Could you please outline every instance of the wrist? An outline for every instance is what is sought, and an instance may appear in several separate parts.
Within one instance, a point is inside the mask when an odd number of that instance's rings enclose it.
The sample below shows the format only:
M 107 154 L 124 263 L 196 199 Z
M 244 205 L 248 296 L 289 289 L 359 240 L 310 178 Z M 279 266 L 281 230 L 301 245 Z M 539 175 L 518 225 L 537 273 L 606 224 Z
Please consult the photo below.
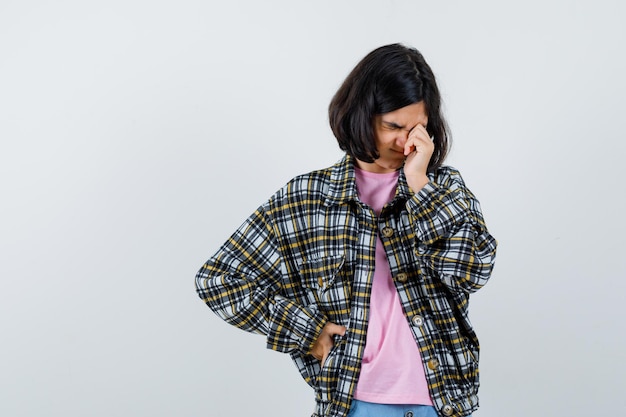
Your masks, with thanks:
M 414 193 L 418 193 L 424 186 L 430 182 L 430 181 L 426 174 L 420 174 L 416 175 L 407 175 L 406 178 L 408 185 Z

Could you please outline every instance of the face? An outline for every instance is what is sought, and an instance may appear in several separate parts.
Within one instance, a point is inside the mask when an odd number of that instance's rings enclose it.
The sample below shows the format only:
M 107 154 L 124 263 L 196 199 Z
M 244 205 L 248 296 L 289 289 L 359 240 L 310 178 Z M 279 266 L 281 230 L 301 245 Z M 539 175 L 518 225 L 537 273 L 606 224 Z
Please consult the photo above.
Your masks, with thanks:
M 427 126 L 428 120 L 424 101 L 409 105 L 388 113 L 375 116 L 374 121 L 374 131 L 376 147 L 380 157 L 371 163 L 366 163 L 357 159 L 357 164 L 362 170 L 378 173 L 385 173 L 394 171 L 400 168 L 403 164 L 405 159 L 404 150 L 404 145 L 408 138 L 409 132 L 418 125 Z

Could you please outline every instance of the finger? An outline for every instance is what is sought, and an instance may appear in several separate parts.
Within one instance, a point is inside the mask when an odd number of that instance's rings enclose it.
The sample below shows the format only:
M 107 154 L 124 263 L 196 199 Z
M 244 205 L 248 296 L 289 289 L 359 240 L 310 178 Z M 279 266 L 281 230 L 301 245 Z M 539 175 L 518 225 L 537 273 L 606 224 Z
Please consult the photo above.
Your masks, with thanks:
M 424 126 L 420 125 L 416 125 L 409 133 L 404 147 L 404 155 L 407 156 L 412 152 L 416 151 L 420 143 L 424 143 L 429 137 L 429 135 Z
M 422 137 L 426 138 L 430 136 L 425 126 L 418 124 L 409 132 L 409 137 Z
M 430 144 L 434 142 L 434 134 L 432 137 L 424 127 L 420 125 L 420 129 L 414 133 L 410 134 L 405 145 L 416 147 L 422 144 L 430 146 Z
M 328 330 L 329 334 L 333 335 L 337 335 L 344 336 L 346 331 L 346 327 L 341 325 L 338 325 L 333 323 L 329 323 Z
M 407 156 L 411 153 L 419 150 L 417 149 L 427 144 L 431 142 L 430 141 L 426 135 L 426 139 L 422 137 L 413 137 L 409 138 L 405 144 L 404 149 L 404 155 Z
M 407 140 L 404 146 L 404 155 L 407 156 L 414 150 L 415 146 L 413 143 L 412 139 L 408 139 L 410 140 Z
M 430 143 L 432 140 L 430 135 L 425 131 L 421 132 L 420 130 L 420 132 L 413 135 L 408 138 L 408 141 L 412 141 L 416 143 Z

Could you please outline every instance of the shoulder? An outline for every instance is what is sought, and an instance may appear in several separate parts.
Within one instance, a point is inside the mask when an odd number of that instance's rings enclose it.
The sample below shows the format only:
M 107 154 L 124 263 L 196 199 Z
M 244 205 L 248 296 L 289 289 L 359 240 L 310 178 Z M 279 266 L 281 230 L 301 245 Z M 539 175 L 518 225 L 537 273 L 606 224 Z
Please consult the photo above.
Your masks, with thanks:
M 327 168 L 321 169 L 298 175 L 290 180 L 273 195 L 269 200 L 269 204 L 275 208 L 289 206 L 293 207 L 294 204 L 311 204 L 322 201 L 329 192 L 334 165 Z
M 326 168 L 299 175 L 290 180 L 283 188 L 289 193 L 317 193 L 326 191 L 331 181 L 333 167 Z
M 463 184 L 463 179 L 459 170 L 451 166 L 443 165 L 430 174 L 431 179 L 439 185 L 442 186 L 449 185 L 455 182 L 458 183 Z

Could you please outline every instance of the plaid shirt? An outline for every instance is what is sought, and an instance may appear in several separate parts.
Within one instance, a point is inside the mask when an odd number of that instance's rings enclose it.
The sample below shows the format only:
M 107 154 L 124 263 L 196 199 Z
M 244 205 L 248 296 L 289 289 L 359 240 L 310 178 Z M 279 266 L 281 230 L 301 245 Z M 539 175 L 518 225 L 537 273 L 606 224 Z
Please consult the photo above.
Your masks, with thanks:
M 432 400 L 441 416 L 466 416 L 477 408 L 479 343 L 468 318 L 468 295 L 481 288 L 491 276 L 497 243 L 486 229 L 478 202 L 464 184 L 459 172 L 449 167 L 442 167 L 429 176 L 430 182 L 416 194 L 410 190 L 401 171 L 395 198 L 377 215 L 358 199 L 352 157 L 346 156 L 332 167 L 296 177 L 254 212 L 196 275 L 197 293 L 216 314 L 229 323 L 245 330 L 266 335 L 268 348 L 290 354 L 304 379 L 316 392 L 316 416 L 347 416 L 358 379 L 366 338 L 377 234 L 381 237 L 405 315 L 421 353 Z M 316 339 L 327 321 L 347 326 L 346 336 L 336 336 L 334 345 L 323 367 L 310 353 Z

